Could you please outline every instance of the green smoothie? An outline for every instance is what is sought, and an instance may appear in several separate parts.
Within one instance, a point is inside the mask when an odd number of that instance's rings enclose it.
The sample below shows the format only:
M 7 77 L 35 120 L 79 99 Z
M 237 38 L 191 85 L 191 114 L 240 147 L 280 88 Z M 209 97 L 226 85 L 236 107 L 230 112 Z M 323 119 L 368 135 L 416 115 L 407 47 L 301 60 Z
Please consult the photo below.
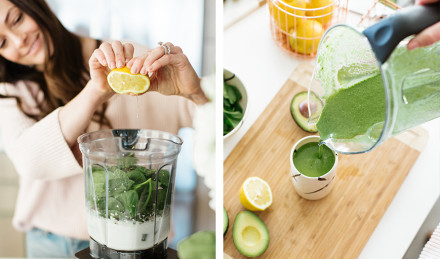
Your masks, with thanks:
M 317 126 L 321 139 L 324 140 L 332 138 L 335 139 L 352 139 L 363 134 L 370 131 L 377 139 L 380 135 L 383 123 L 385 119 L 385 94 L 380 74 L 355 84 L 348 88 L 341 89 L 332 95 L 327 99 L 319 120 Z M 371 131 L 376 124 L 379 131 L 371 132 Z
M 315 77 L 321 81 L 321 85 L 324 91 L 321 97 L 326 101 L 316 126 L 322 141 L 328 143 L 332 142 L 347 143 L 345 147 L 346 152 L 358 144 L 356 150 L 367 150 L 379 141 L 385 124 L 388 130 L 384 135 L 384 139 L 440 116 L 440 42 L 431 46 L 410 51 L 406 47 L 407 41 L 403 41 L 396 48 L 390 57 L 380 69 L 367 40 L 360 34 L 344 27 L 340 27 L 333 30 L 330 36 L 324 40 L 317 57 L 317 67 Z M 386 85 L 389 95 L 386 101 L 385 90 L 382 76 L 386 81 Z M 386 117 L 386 102 L 391 106 Z
M 294 152 L 292 157 L 295 168 L 302 174 L 306 176 L 313 177 L 318 177 L 323 175 L 330 171 L 333 166 L 335 162 L 335 156 L 333 152 L 325 145 L 318 146 L 318 142 L 311 142 L 304 145 L 300 147 Z M 322 152 L 320 157 L 320 147 Z

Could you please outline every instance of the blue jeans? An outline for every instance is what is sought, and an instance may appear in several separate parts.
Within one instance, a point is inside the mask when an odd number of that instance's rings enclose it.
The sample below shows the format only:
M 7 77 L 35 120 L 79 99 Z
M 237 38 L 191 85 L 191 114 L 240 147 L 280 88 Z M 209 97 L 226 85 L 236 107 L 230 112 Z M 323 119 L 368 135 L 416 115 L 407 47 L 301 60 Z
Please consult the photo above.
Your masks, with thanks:
M 26 252 L 28 258 L 37 258 L 41 257 L 50 258 L 74 258 L 75 253 L 88 247 L 89 247 L 89 241 L 82 240 L 71 238 L 66 237 L 47 232 L 37 228 L 34 228 L 26 233 Z

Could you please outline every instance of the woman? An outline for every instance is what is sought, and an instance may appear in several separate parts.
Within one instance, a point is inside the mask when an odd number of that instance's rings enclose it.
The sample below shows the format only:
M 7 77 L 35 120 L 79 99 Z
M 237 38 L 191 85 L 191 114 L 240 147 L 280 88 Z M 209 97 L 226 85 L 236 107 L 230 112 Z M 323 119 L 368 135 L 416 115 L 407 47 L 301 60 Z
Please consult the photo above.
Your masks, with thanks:
M 31 257 L 72 257 L 75 252 L 86 247 L 88 236 L 86 228 L 83 179 L 80 154 L 76 140 L 82 133 L 107 128 L 148 128 L 176 133 L 180 127 L 191 126 L 194 103 L 202 104 L 208 101 L 200 86 L 200 80 L 180 48 L 169 43 L 138 55 L 132 45 L 119 42 L 108 43 L 74 35 L 64 28 L 43 0 L 0 0 L 0 123 L 4 147 L 20 176 L 20 188 L 13 223 L 16 228 L 27 232 L 26 238 L 27 254 Z M 126 66 L 130 68 L 132 73 L 152 73 L 150 89 L 147 94 L 137 97 L 115 94 L 108 85 L 106 77 L 111 68 Z

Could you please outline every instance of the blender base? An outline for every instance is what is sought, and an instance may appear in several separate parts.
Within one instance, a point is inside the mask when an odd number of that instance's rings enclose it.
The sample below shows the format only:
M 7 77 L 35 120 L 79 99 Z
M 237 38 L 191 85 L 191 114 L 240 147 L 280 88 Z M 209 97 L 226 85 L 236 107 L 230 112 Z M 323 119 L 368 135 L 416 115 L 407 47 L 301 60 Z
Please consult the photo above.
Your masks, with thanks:
M 90 247 L 76 253 L 74 258 L 85 259 L 101 258 L 110 259 L 136 259 L 147 258 L 170 259 L 177 259 L 177 253 L 175 250 L 167 248 L 167 239 L 158 244 L 151 248 L 146 250 L 136 251 L 120 251 L 112 249 L 98 243 L 91 238 L 90 241 Z

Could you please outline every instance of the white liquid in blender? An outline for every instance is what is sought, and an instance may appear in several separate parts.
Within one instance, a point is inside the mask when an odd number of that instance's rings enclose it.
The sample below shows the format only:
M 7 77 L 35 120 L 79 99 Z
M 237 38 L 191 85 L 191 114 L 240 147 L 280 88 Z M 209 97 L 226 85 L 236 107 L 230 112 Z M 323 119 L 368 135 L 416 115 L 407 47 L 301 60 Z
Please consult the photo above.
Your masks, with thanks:
M 159 216 L 156 217 L 156 229 L 160 229 L 156 236 L 156 241 L 154 235 L 154 220 L 145 222 L 127 221 L 119 221 L 111 218 L 107 219 L 99 216 L 92 211 L 87 211 L 87 222 L 89 235 L 96 241 L 101 244 L 105 245 L 110 248 L 117 250 L 132 251 L 148 249 L 161 242 L 167 237 L 170 229 L 170 215 L 166 216 L 163 218 Z

